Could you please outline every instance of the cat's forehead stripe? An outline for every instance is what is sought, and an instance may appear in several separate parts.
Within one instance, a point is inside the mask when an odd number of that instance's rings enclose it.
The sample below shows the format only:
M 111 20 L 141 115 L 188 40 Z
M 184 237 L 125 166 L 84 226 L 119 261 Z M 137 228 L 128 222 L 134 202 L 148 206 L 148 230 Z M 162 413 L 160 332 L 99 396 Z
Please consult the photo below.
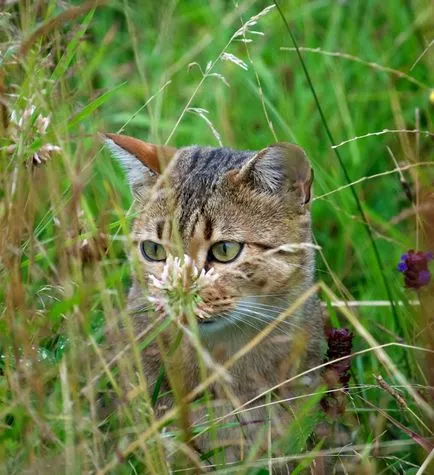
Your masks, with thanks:
M 189 162 L 186 167 L 187 169 L 187 174 L 191 174 L 196 167 L 200 161 L 199 158 L 201 154 L 201 149 L 198 147 L 194 149 L 194 150 L 188 157 L 188 162 Z
M 159 220 L 156 225 L 157 236 L 160 240 L 162 239 L 165 222 L 164 220 Z
M 240 151 L 236 151 L 226 148 L 191 147 L 182 150 L 178 159 L 178 173 L 176 186 L 177 190 L 177 199 L 180 210 L 179 227 L 182 234 L 189 228 L 190 234 L 194 232 L 194 228 L 208 201 L 212 195 L 218 182 L 224 174 L 231 169 L 238 168 L 251 156 L 253 152 Z
M 211 239 L 213 232 L 213 224 L 211 218 L 207 216 L 208 217 L 205 217 L 204 237 L 204 239 L 207 241 L 211 240 Z

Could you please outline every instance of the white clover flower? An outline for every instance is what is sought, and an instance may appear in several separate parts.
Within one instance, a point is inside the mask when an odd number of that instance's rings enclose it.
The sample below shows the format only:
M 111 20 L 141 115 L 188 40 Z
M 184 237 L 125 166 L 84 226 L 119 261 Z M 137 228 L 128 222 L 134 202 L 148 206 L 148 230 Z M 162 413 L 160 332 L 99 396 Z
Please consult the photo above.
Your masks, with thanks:
M 186 310 L 193 310 L 197 317 L 203 319 L 208 318 L 208 314 L 201 301 L 200 296 L 201 290 L 215 282 L 218 276 L 214 269 L 199 271 L 193 260 L 186 254 L 182 259 L 168 255 L 163 271 L 160 278 L 153 275 L 149 276 L 149 282 L 150 296 L 148 296 L 148 301 L 155 306 L 158 311 L 164 311 L 169 314 L 172 311 L 181 314 Z

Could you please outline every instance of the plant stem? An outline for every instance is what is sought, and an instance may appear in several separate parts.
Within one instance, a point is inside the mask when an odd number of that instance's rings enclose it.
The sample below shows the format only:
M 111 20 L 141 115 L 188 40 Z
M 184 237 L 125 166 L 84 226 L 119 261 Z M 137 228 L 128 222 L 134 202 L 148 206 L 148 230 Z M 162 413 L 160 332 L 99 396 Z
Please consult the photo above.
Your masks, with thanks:
M 358 211 L 363 221 L 363 224 L 370 240 L 383 281 L 391 307 L 396 326 L 401 336 L 403 334 L 395 304 L 392 297 L 392 292 L 384 272 L 384 268 L 377 245 L 375 241 L 365 213 L 355 190 L 348 172 L 338 149 L 333 147 L 335 142 L 321 106 L 310 76 L 302 56 L 297 42 L 285 17 L 277 1 L 273 0 L 274 3 L 287 29 L 290 36 L 310 89 L 313 96 L 325 130 L 345 177 L 345 179 L 350 186 L 351 191 L 357 206 Z

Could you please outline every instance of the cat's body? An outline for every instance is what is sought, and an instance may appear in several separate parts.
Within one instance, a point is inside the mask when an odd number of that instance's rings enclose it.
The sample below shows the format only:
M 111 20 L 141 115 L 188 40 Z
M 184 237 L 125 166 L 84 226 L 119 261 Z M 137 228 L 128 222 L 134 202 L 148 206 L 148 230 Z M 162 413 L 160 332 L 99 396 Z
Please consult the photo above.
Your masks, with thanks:
M 267 451 L 265 428 L 271 423 L 273 437 L 282 436 L 296 413 L 295 401 L 268 405 L 269 401 L 288 399 L 313 392 L 318 384 L 318 372 L 312 372 L 299 379 L 294 376 L 320 364 L 322 359 L 323 323 L 319 303 L 315 295 L 310 296 L 288 315 L 282 318 L 282 313 L 311 290 L 314 282 L 314 255 L 311 239 L 309 200 L 312 172 L 303 151 L 298 147 L 287 144 L 276 144 L 258 153 L 200 147 L 188 147 L 178 151 L 158 149 L 128 137 L 107 134 L 106 142 L 125 167 L 137 201 L 133 237 L 139 251 L 135 256 L 139 259 L 129 296 L 129 306 L 133 313 L 137 332 L 149 325 L 149 314 L 137 310 L 143 307 L 147 297 L 143 290 L 149 276 L 162 277 L 167 254 L 179 252 L 189 255 L 199 269 L 214 269 L 218 277 L 200 291 L 201 303 L 206 309 L 207 318 L 197 318 L 199 340 L 209 356 L 208 374 L 212 373 L 212 365 L 228 365 L 226 377 L 213 382 L 209 387 L 215 408 L 214 417 L 226 415 L 239 406 L 255 398 L 254 403 L 244 407 L 240 413 L 224 419 L 225 423 L 238 422 L 238 427 L 218 429 L 218 445 L 226 447 L 226 460 L 236 461 L 261 436 L 260 450 Z M 163 365 L 161 351 L 167 352 L 165 360 L 168 377 L 163 382 L 161 393 L 169 389 L 171 384 L 181 384 L 181 397 L 195 390 L 203 379 L 192 339 L 186 338 L 173 350 L 174 334 L 168 330 L 160 339 L 160 346 L 155 342 L 143 351 L 144 371 L 152 392 Z M 214 447 L 210 435 L 194 437 L 194 446 L 204 453 Z M 276 319 L 280 320 L 268 335 L 241 356 L 240 352 L 272 324 Z M 201 409 L 189 412 L 190 424 L 205 423 L 205 411 Z M 161 397 L 157 410 L 164 411 L 173 404 L 172 396 Z M 160 176 L 159 158 L 167 161 L 169 155 L 171 160 L 165 179 Z M 282 447 L 272 451 L 275 455 L 284 454 Z M 225 260 L 237 250 L 235 257 Z M 276 388 L 270 397 L 269 388 Z

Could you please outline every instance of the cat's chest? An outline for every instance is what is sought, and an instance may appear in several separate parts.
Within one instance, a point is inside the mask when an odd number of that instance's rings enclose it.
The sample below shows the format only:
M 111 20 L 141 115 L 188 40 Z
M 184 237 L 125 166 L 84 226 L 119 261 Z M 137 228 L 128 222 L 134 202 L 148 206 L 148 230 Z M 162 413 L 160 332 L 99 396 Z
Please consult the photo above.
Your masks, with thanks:
M 273 334 L 260 341 L 256 334 L 244 334 L 240 332 L 229 334 L 225 333 L 214 335 L 214 338 L 205 338 L 201 341 L 214 362 L 226 368 L 233 387 L 249 387 L 253 388 L 264 387 L 276 384 L 279 379 L 286 376 L 288 368 L 286 364 L 291 345 L 291 337 L 283 339 Z

